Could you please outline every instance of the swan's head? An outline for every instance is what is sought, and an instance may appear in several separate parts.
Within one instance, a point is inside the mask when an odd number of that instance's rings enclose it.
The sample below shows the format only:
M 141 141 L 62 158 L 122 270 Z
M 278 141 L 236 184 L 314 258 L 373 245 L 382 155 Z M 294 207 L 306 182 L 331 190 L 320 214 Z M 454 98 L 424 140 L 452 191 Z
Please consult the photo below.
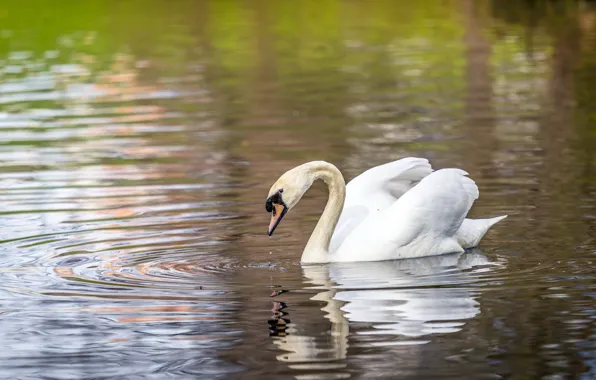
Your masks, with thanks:
M 312 184 L 314 179 L 312 165 L 307 164 L 303 164 L 286 172 L 274 183 L 269 192 L 266 202 L 266 208 L 267 212 L 271 213 L 271 219 L 268 230 L 268 235 L 271 236 L 287 212 L 293 208 Z

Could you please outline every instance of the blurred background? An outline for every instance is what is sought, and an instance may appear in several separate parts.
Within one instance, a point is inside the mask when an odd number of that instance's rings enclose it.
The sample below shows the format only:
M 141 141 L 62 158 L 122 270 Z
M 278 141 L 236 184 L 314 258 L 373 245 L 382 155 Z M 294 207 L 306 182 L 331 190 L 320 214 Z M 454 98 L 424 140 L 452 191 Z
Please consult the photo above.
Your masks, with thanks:
M 596 3 L 591 1 L 422 0 L 416 1 L 155 0 L 60 2 L 4 1 L 0 5 L 0 336 L 0 374 L 21 379 L 146 378 L 388 378 L 594 378 L 596 247 Z M 270 239 L 265 234 L 269 216 L 263 206 L 269 187 L 283 172 L 306 161 L 323 159 L 335 164 L 348 180 L 370 167 L 408 156 L 427 157 L 435 168 L 460 167 L 472 174 L 482 194 L 472 210 L 472 217 L 510 216 L 491 230 L 478 250 L 464 257 L 355 267 L 301 268 L 297 261 L 326 200 L 326 187 L 317 183 Z

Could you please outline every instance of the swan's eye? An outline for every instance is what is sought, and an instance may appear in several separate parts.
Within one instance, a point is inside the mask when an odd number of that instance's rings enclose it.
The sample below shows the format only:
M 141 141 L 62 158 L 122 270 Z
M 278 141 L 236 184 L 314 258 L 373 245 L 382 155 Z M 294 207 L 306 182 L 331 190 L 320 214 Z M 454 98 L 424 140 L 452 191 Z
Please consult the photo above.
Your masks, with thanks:
M 282 188 L 277 191 L 281 194 L 282 192 L 283 194 L 284 189 Z
M 283 192 L 283 189 L 280 189 L 270 197 L 266 200 L 266 204 L 265 207 L 268 213 L 269 212 L 273 212 L 273 209 L 274 211 L 276 205 L 284 205 L 284 203 L 282 197 L 281 192 Z

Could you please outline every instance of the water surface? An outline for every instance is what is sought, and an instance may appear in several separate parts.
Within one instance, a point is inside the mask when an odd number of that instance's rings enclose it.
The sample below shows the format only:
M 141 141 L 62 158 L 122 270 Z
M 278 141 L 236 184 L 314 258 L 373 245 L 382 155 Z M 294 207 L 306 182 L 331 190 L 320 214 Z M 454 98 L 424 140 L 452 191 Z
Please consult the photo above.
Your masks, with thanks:
M 0 5 L 0 321 L 0 374 L 10 379 L 279 379 L 410 378 L 547 379 L 596 378 L 596 156 L 596 10 L 592 2 L 419 1 L 364 2 L 186 1 L 170 2 L 153 0 L 110 3 L 88 1 L 61 7 L 37 2 L 34 8 L 17 3 Z M 269 188 L 282 172 L 306 161 L 322 159 L 335 163 L 348 180 L 370 167 L 406 156 L 427 157 L 435 168 L 462 167 L 477 181 L 481 195 L 471 213 L 473 217 L 510 215 L 487 235 L 480 247 L 464 254 L 392 262 L 299 266 L 299 257 L 326 200 L 325 186 L 317 183 L 269 240 L 265 233 L 269 217 L 263 206 Z

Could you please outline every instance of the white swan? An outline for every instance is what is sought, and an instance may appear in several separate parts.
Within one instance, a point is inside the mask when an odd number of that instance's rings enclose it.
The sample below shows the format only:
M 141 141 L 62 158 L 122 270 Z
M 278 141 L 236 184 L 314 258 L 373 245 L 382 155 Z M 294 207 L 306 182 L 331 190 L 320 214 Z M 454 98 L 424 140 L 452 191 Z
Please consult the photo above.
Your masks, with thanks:
M 301 263 L 314 263 L 362 261 L 377 261 L 428 256 L 460 252 L 477 245 L 490 227 L 507 216 L 485 219 L 464 219 L 479 193 L 475 182 L 466 176 L 466 172 L 460 169 L 444 169 L 433 172 L 428 160 L 419 158 L 405 158 L 370 169 L 355 178 L 346 186 L 341 172 L 332 164 L 322 161 L 309 162 L 288 171 L 281 176 L 271 188 L 266 203 L 266 210 L 272 213 L 268 234 L 272 234 L 286 213 L 294 207 L 316 179 L 322 179 L 329 187 L 329 200 L 303 252 Z

